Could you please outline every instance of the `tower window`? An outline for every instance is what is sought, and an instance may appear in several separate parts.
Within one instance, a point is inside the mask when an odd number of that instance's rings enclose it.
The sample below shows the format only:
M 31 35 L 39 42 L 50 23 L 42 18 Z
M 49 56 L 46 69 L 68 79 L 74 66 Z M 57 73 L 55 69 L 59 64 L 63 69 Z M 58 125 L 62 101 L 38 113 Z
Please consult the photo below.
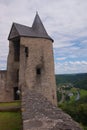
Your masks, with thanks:
M 39 75 L 41 75 L 41 68 L 37 68 L 36 70 L 36 74 Z
M 28 47 L 25 47 L 25 54 L 27 58 L 28 56 Z
M 19 70 L 17 70 L 16 77 L 16 81 L 19 82 Z
M 20 58 L 20 45 L 19 41 L 15 41 L 17 42 L 14 42 L 14 60 L 18 62 Z

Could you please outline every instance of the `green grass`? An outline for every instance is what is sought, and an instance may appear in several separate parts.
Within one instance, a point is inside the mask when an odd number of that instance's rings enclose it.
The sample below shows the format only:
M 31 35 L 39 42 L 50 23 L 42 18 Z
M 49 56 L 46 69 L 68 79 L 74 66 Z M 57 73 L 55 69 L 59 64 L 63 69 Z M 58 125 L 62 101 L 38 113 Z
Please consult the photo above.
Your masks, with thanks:
M 83 97 L 87 95 L 87 90 L 81 89 L 80 88 L 80 93 L 81 97 Z
M 77 88 L 73 88 L 75 87 L 71 88 L 71 90 L 70 90 L 73 94 L 74 95 L 70 98 L 70 102 L 74 102 L 77 96 L 77 90 L 78 92 Z
M 20 106 L 20 101 L 16 101 L 14 102 L 10 102 L 0 103 L 0 107 L 5 107 L 8 106 L 6 107 L 11 106 L 13 107 L 14 105 L 14 107 L 16 106 Z
M 8 112 L 4 111 L 5 112 L 0 112 L 0 130 L 21 130 L 22 128 L 22 121 L 21 112 L 20 111 L 14 112 L 10 111 L 12 112 Z M 19 108 L 20 104 L 20 101 L 15 101 L 17 102 L 4 103 L 0 103 L 0 107 L 3 107 L 4 108 L 12 106 L 13 107 L 18 106 Z
M 21 113 L 19 112 L 0 112 L 0 130 L 21 130 L 21 121 L 22 123 L 21 118 Z

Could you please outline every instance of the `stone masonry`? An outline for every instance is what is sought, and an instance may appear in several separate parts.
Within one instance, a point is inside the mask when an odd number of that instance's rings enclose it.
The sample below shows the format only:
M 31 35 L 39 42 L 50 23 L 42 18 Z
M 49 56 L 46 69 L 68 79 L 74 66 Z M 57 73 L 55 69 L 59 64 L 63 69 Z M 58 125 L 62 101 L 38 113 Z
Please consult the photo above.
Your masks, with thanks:
M 48 100 L 52 102 L 52 104 L 53 104 L 57 105 L 56 90 L 56 85 L 54 71 L 54 67 L 53 50 L 53 46 L 52 44 L 53 40 L 47 33 L 38 14 L 36 14 L 33 24 L 31 28 L 26 26 L 15 23 L 13 23 L 8 39 L 9 39 L 9 51 L 7 67 L 7 81 L 8 97 L 8 101 L 12 101 L 13 99 L 13 95 L 15 95 L 16 97 L 15 91 L 17 88 L 21 90 L 23 93 L 24 89 L 29 88 L 29 90 L 34 90 L 40 93 L 45 96 Z
M 79 126 L 79 124 L 72 120 L 72 119 L 69 115 L 65 113 L 60 109 L 53 105 L 52 104 L 52 103 L 48 101 L 48 99 L 44 97 L 44 96 L 39 93 L 38 93 L 35 91 L 29 91 L 25 90 L 22 97 L 22 110 L 23 126 L 23 130 L 82 130 Z
M 56 97 L 56 92 L 55 88 L 56 88 L 54 72 L 54 65 L 52 57 L 53 57 L 53 52 L 52 48 L 53 48 L 50 40 L 38 38 L 21 38 L 21 42 L 22 48 L 20 52 L 20 59 L 23 59 L 21 60 L 20 61 L 20 80 L 19 85 L 22 86 L 24 85 L 24 88 L 26 85 L 26 89 L 28 86 L 29 90 L 34 90 L 40 93 L 46 97 L 47 97 L 49 101 L 50 101 L 54 104 L 58 103 L 57 102 Z M 24 53 L 22 49 L 25 49 L 25 46 L 28 47 L 29 53 L 29 55 L 26 60 L 26 58 Z M 41 75 L 37 75 L 36 72 L 36 70 L 38 67 L 41 68 Z
M 38 14 L 36 14 L 32 27 L 27 27 L 29 26 L 22 25 L 15 23 L 13 23 L 8 39 L 9 41 L 9 51 L 7 63 L 7 72 L 5 71 L 0 71 L 0 102 L 7 101 L 12 101 L 20 99 L 17 93 L 19 90 L 21 93 L 21 106 L 23 125 L 23 130 L 81 130 L 81 129 L 77 123 L 71 119 L 71 117 L 63 112 L 63 111 L 56 107 L 57 105 L 56 89 L 56 85 L 54 71 L 53 47 L 53 40 L 47 33 Z
M 0 70 L 0 102 L 3 102 L 1 101 L 5 102 L 6 100 L 6 78 L 7 74 L 6 76 L 7 72 L 2 70 L 1 72 Z

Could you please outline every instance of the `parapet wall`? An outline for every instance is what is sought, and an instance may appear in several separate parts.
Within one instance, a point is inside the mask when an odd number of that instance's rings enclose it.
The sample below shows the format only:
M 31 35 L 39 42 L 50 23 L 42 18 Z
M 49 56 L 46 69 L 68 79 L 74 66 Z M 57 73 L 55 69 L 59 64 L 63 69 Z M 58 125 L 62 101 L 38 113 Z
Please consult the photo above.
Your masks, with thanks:
M 6 76 L 7 78 L 6 74 L 7 76 L 7 71 L 5 70 L 0 70 L 0 102 L 5 102 L 6 92 Z
M 27 90 L 22 93 L 22 112 L 23 126 L 23 130 L 82 130 L 79 125 L 78 123 L 77 123 L 73 120 L 72 119 L 69 115 L 65 113 L 60 109 L 55 106 L 52 105 L 51 102 L 48 101 L 44 96 L 40 94 L 35 91 L 29 91 Z

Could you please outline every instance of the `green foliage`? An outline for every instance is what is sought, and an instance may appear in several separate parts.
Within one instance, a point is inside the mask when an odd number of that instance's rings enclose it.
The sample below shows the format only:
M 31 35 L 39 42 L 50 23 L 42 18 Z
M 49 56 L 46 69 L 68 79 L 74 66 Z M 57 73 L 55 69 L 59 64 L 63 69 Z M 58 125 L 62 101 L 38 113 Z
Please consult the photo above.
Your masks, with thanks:
M 75 82 L 75 85 L 73 86 L 80 88 L 86 89 L 87 91 L 87 77 L 85 77 L 85 78 L 80 80 L 80 81 Z
M 64 111 L 70 115 L 71 115 L 72 118 L 78 122 L 84 124 L 82 125 L 87 125 L 87 102 L 86 102 L 82 99 L 87 99 L 87 96 L 83 97 L 85 98 L 82 97 L 79 101 L 73 102 L 66 102 L 59 105 L 59 107 L 63 109 Z
M 75 120 L 81 124 L 82 124 L 82 125 L 84 128 L 84 130 L 87 130 L 87 73 L 83 74 L 78 74 L 72 75 L 74 74 L 66 75 L 56 75 L 56 82 L 58 87 L 65 91 L 65 101 L 61 104 L 59 104 L 60 109 L 61 108 L 67 113 Z M 78 92 L 80 95 L 80 99 L 76 101 L 76 99 Z M 67 94 L 68 93 L 73 93 L 73 96 L 70 96 L 70 99 Z M 68 84 L 69 88 L 68 90 L 67 86 Z M 64 90 L 63 87 L 63 86 L 65 86 Z M 71 88 L 70 86 L 71 83 Z
M 59 102 L 61 99 L 62 95 L 58 90 L 57 92 L 57 101 Z
M 80 92 L 81 98 L 87 96 L 87 91 L 83 89 L 80 89 Z
M 83 129 L 86 130 L 87 130 L 87 126 L 83 126 Z
M 66 74 L 60 75 L 56 75 L 56 83 L 58 87 L 60 84 L 72 83 L 74 87 L 86 89 L 87 91 L 87 73 L 82 73 L 84 74 Z
M 60 104 L 59 103 L 59 107 L 63 109 L 63 111 L 64 111 L 70 115 L 74 120 L 80 123 L 81 123 L 84 128 L 84 130 L 87 130 L 87 90 L 81 89 L 71 88 L 70 92 L 74 93 L 72 94 L 74 95 L 70 97 L 70 100 L 64 100 L 66 101 Z M 77 90 L 80 94 L 80 99 L 76 101 L 75 98 L 76 100 Z
M 67 95 L 65 95 L 65 99 L 66 101 L 70 101 L 70 97 Z
M 84 124 L 82 125 L 87 125 L 87 104 L 62 104 L 64 105 L 60 105 L 60 106 L 64 111 L 70 115 L 71 115 L 72 118 L 78 122 Z

